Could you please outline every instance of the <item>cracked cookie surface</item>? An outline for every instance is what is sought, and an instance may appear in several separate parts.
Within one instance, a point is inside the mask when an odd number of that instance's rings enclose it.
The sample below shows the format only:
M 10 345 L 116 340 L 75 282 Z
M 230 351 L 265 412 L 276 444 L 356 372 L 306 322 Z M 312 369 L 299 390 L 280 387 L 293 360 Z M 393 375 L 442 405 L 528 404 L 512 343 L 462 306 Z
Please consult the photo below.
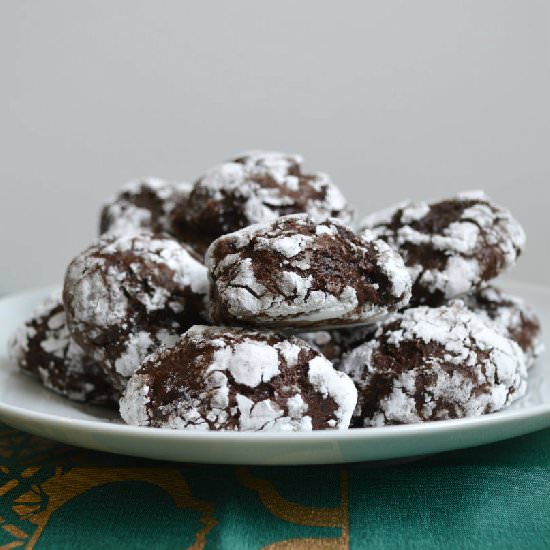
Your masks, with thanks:
M 410 296 L 411 280 L 400 256 L 381 240 L 368 241 L 358 236 L 348 227 L 333 219 L 318 222 L 307 215 L 300 214 L 282 217 L 272 223 L 255 225 L 219 238 L 208 249 L 205 259 L 209 272 L 210 317 L 217 324 L 244 324 L 280 327 L 325 327 L 368 323 L 407 304 Z
M 148 359 L 132 377 L 120 402 L 120 413 L 125 422 L 135 425 L 201 430 L 278 431 L 305 431 L 348 427 L 357 399 L 357 392 L 352 382 L 346 375 L 335 370 L 327 359 L 303 341 L 293 337 L 287 338 L 276 333 L 226 327 L 193 326 L 172 348 L 160 350 Z
M 525 235 L 523 229 L 507 210 L 492 203 L 482 191 L 463 192 L 452 199 L 430 204 L 423 202 L 407 202 L 369 216 L 362 221 L 361 229 L 364 233 L 384 240 L 401 254 L 413 278 L 412 304 L 440 305 L 447 300 L 470 292 L 485 282 L 494 278 L 506 269 L 514 265 L 525 244 Z
M 475 416 L 497 411 L 509 405 L 525 393 L 527 375 L 525 357 L 518 345 L 466 307 L 462 301 L 455 300 L 451 305 L 434 308 L 422 306 L 393 315 L 379 327 L 373 339 L 355 349 L 343 358 L 339 368 L 353 379 L 358 389 L 358 402 L 352 426 L 377 426 Z
M 197 322 L 203 322 L 206 295 L 208 283 L 206 269 L 191 250 L 170 238 L 143 233 L 102 239 L 75 258 L 67 269 L 63 294 L 68 326 L 72 336 L 88 355 L 104 367 L 114 386 L 122 390 L 127 380 L 143 359 L 161 345 L 172 345 L 186 329 Z

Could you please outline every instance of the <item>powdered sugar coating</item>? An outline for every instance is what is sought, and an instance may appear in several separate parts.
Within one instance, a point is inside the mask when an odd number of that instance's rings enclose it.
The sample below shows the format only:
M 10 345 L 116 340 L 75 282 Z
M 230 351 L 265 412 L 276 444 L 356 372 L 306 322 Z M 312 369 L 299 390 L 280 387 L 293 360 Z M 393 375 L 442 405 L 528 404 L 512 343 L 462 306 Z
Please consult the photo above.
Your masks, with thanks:
M 134 372 L 145 357 L 162 345 L 170 345 L 192 324 L 201 320 L 204 313 L 207 284 L 206 268 L 191 251 L 170 238 L 144 233 L 130 235 L 106 236 L 74 259 L 69 266 L 65 277 L 64 300 L 70 330 L 76 342 L 99 363 L 103 364 L 117 386 L 122 389 L 128 377 Z
M 18 327 L 8 342 L 8 355 L 9 359 L 18 364 L 22 369 L 36 373 L 36 366 L 30 365 L 28 361 L 29 345 L 30 341 L 38 335 L 37 324 L 43 325 L 45 330 L 45 339 L 41 335 L 40 340 L 50 340 L 55 334 L 48 326 L 50 317 L 62 315 L 64 326 L 65 318 L 63 308 L 59 309 L 60 303 L 60 299 L 59 292 L 53 293 L 35 307 L 31 318 Z
M 155 233 L 166 233 L 172 235 L 174 232 L 172 216 L 175 209 L 185 203 L 191 191 L 191 184 L 184 182 L 170 182 L 155 178 L 146 178 L 140 180 L 132 181 L 124 185 L 116 196 L 112 197 L 103 207 L 101 216 L 100 233 L 107 233 L 121 235 L 129 234 L 145 230 L 149 230 Z
M 493 286 L 489 285 L 480 289 L 476 292 L 463 298 L 467 306 L 475 312 L 487 323 L 492 323 L 501 333 L 517 342 L 525 355 L 527 366 L 531 367 L 544 348 L 541 335 L 541 324 L 534 310 L 523 299 L 508 294 Z
M 100 368 L 84 354 L 83 350 L 72 340 L 66 325 L 66 320 L 60 293 L 56 292 L 37 307 L 31 318 L 18 329 L 8 344 L 9 356 L 25 372 L 37 376 L 45 387 L 75 401 L 112 405 L 118 398 L 117 393 L 105 379 Z
M 525 235 L 522 228 L 507 210 L 492 203 L 482 191 L 471 191 L 458 194 L 455 198 L 436 203 L 412 202 L 404 203 L 369 216 L 362 221 L 361 228 L 366 234 L 382 239 L 402 255 L 413 279 L 413 304 L 426 303 L 436 306 L 448 299 L 470 292 L 482 283 L 495 277 L 504 270 L 514 265 L 525 244 Z
M 299 337 L 304 340 L 330 360 L 335 367 L 337 368 L 344 354 L 349 352 L 358 346 L 364 343 L 373 337 L 378 325 L 374 324 L 345 328 L 325 330 L 321 330 L 309 332 L 300 332 Z
M 364 324 L 406 305 L 410 297 L 411 281 L 400 257 L 383 241 L 361 239 L 345 225 L 334 219 L 318 221 L 305 214 L 284 216 L 269 224 L 257 224 L 219 238 L 210 246 L 205 257 L 210 279 L 210 315 L 214 322 L 232 324 L 258 324 L 268 326 L 312 327 L 338 325 Z
M 433 308 L 423 306 L 406 310 L 402 313 L 393 315 L 379 327 L 373 339 L 358 347 L 343 358 L 339 368 L 353 379 L 359 391 L 358 405 L 354 415 L 356 425 L 375 426 L 474 416 L 497 411 L 507 406 L 526 392 L 526 360 L 518 345 L 466 307 L 459 299 L 449 305 Z
M 345 375 L 334 370 L 329 361 L 302 341 L 293 337 L 287 339 L 274 333 L 232 328 L 194 326 L 171 349 L 161 350 L 151 357 L 132 377 L 120 402 L 121 416 L 128 424 L 196 430 L 282 431 L 309 431 L 313 429 L 347 428 L 356 403 L 357 393 L 352 381 Z
M 302 160 L 301 156 L 267 151 L 248 151 L 235 159 L 212 168 L 194 184 L 193 190 L 189 198 L 186 216 L 189 227 L 202 234 L 210 235 L 212 240 L 219 236 L 242 228 L 252 224 L 270 222 L 282 215 L 304 212 L 317 219 L 335 217 L 346 223 L 352 222 L 353 213 L 339 189 L 333 184 L 328 176 L 322 173 L 306 174 L 302 172 Z

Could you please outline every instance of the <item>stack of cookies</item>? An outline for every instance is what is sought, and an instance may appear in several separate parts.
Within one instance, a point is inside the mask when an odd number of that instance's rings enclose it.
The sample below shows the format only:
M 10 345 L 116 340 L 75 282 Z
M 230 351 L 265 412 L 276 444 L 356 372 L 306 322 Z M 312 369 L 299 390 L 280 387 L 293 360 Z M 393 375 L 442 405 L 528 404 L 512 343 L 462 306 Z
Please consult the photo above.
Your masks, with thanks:
M 118 407 L 123 421 L 134 425 L 200 430 L 305 431 L 419 422 L 485 414 L 505 408 L 526 392 L 527 372 L 541 350 L 539 320 L 523 300 L 505 294 L 489 282 L 514 265 L 526 242 L 523 229 L 508 211 L 490 201 L 482 192 L 469 192 L 435 203 L 404 203 L 369 216 L 356 226 L 352 209 L 326 173 L 304 173 L 299 156 L 255 150 L 209 170 L 192 185 L 152 179 L 129 183 L 102 209 L 99 238 L 68 265 L 63 291 L 47 300 L 9 342 L 12 357 L 24 371 L 37 377 L 46 387 L 73 400 Z

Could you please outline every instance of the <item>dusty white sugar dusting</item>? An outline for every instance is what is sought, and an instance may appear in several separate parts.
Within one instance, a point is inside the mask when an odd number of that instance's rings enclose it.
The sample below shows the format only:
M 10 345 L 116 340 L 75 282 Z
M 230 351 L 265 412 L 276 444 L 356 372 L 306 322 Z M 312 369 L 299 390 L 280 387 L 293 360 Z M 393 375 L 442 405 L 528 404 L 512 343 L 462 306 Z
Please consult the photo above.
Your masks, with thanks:
M 168 245 L 160 248 L 159 255 L 176 274 L 176 280 L 180 281 L 182 285 L 189 286 L 194 293 L 199 294 L 206 294 L 208 286 L 207 270 L 203 264 L 191 256 L 188 251 L 183 248 L 173 241 L 170 241 Z
M 329 176 L 326 174 L 320 174 L 321 185 L 318 187 L 326 186 L 326 199 L 327 203 L 331 206 L 333 210 L 338 211 L 347 209 L 347 202 L 343 194 L 338 187 L 331 185 Z M 353 214 L 351 214 L 349 218 L 346 222 L 350 224 L 353 220 Z
M 303 332 L 299 334 L 299 337 L 303 339 L 308 342 L 312 342 L 316 346 L 323 346 L 331 343 L 332 339 L 331 333 L 329 331 L 319 330 L 320 331 L 308 332 Z
M 286 363 L 286 366 L 291 368 L 296 366 L 298 362 L 299 355 L 301 348 L 300 346 L 294 343 L 285 340 L 277 344 L 273 347 L 279 352 Z
M 421 275 L 420 280 L 429 288 L 433 290 L 444 289 L 445 296 L 458 296 L 470 291 L 475 282 L 479 280 L 480 274 L 479 263 L 475 260 L 456 256 L 448 258 L 446 269 L 443 278 L 437 270 L 427 270 Z
M 285 179 L 285 184 L 288 189 L 294 192 L 298 192 L 299 190 L 300 181 L 298 177 L 294 176 L 287 176 L 286 181 Z
M 147 426 L 149 423 L 149 416 L 147 411 L 147 407 L 150 402 L 149 393 L 150 388 L 147 383 L 147 377 L 139 375 L 134 375 L 129 381 L 125 392 L 123 396 L 120 400 L 120 406 L 119 411 L 122 418 L 127 424 L 139 426 Z
M 412 308 L 391 316 L 384 324 L 380 325 L 374 337 L 345 356 L 340 364 L 340 369 L 352 377 L 359 390 L 358 407 L 355 413 L 356 419 L 365 426 L 404 423 L 477 415 L 499 410 L 523 395 L 526 388 L 526 361 L 518 345 L 466 307 L 462 301 L 456 300 L 450 305 L 437 308 L 422 307 Z M 407 355 L 409 346 L 414 348 L 414 361 Z M 388 346 L 394 349 L 386 360 L 381 359 L 388 354 Z M 375 411 L 367 416 L 362 410 Z M 425 354 L 418 360 L 418 353 Z
M 336 414 L 338 419 L 337 428 L 345 430 L 348 426 L 357 402 L 357 390 L 351 379 L 343 373 L 335 370 L 329 360 L 322 356 L 317 356 L 309 362 L 308 378 L 314 389 L 324 395 L 332 398 L 337 403 L 338 407 Z
M 337 230 L 336 227 L 328 225 L 329 224 L 320 224 L 315 227 L 315 234 L 318 235 L 333 235 L 337 234 Z
M 237 383 L 246 385 L 250 387 L 257 387 L 260 383 L 268 381 L 279 373 L 279 364 L 277 351 L 263 342 L 245 341 L 232 347 L 227 347 L 216 351 L 214 355 L 214 360 L 209 369 L 216 370 L 225 370 L 229 371 Z
M 302 277 L 294 271 L 284 271 L 281 276 L 281 278 L 278 283 L 278 287 L 285 296 L 294 297 L 294 304 L 299 300 L 308 301 L 308 292 L 311 287 L 313 279 L 311 275 L 304 277 Z M 309 293 L 309 297 L 313 297 L 311 293 Z
M 308 406 L 305 402 L 300 394 L 297 394 L 292 397 L 288 399 L 287 404 L 288 408 L 288 412 L 291 417 L 298 418 L 302 418 L 308 410 Z M 311 422 L 311 418 L 309 416 L 309 422 Z
M 239 422 L 239 429 L 242 431 L 272 431 L 276 432 L 297 431 L 312 431 L 311 417 L 303 415 L 304 409 L 297 404 L 296 396 L 291 399 L 291 409 L 288 410 L 288 416 L 274 401 L 267 399 L 258 402 L 254 402 L 246 397 L 238 394 L 236 398 L 240 413 Z
M 254 402 L 248 398 L 242 395 L 236 395 L 237 405 L 240 412 L 239 424 L 242 431 L 258 431 L 264 429 L 272 429 L 277 427 L 277 420 L 284 415 L 284 411 L 275 403 L 268 399 L 258 402 Z
M 285 256 L 287 258 L 291 258 L 304 251 L 307 245 L 312 239 L 303 235 L 295 234 L 274 239 L 270 244 L 271 248 Z
M 390 282 L 394 296 L 401 297 L 399 307 L 407 305 L 411 296 L 411 278 L 404 264 L 402 257 L 393 250 L 383 241 L 379 240 L 375 240 L 373 244 L 379 256 L 379 263 L 382 271 L 388 278 Z
M 118 282 L 118 277 L 113 273 L 108 271 L 104 278 L 99 270 L 105 265 L 103 259 L 96 259 L 80 256 L 71 263 L 67 272 L 66 278 L 71 287 L 71 294 L 72 308 L 75 312 L 75 322 L 80 323 L 93 324 L 101 326 L 106 326 L 120 322 L 127 316 L 128 301 Z M 112 281 L 113 284 L 105 285 Z
M 51 332 L 47 332 L 40 344 L 41 348 L 47 353 L 59 358 L 63 359 L 71 336 L 66 328 L 64 321 L 63 324 L 53 331 Z M 63 318 L 64 320 L 64 313 Z
M 402 218 L 403 222 L 408 223 L 417 220 L 419 220 L 429 213 L 430 209 L 426 203 L 411 203 L 403 207 L 403 213 Z
M 21 325 L 16 330 L 8 341 L 8 358 L 13 362 L 17 364 L 26 364 L 25 355 L 28 350 L 28 340 L 34 336 L 35 332 L 33 328 L 26 325 Z
M 60 311 L 54 315 L 50 316 L 47 323 L 48 329 L 53 330 L 58 330 L 65 326 L 65 315 L 64 311 Z
M 126 345 L 126 349 L 114 363 L 115 370 L 122 376 L 127 377 L 131 376 L 140 365 L 141 361 L 152 351 L 152 347 L 154 343 L 149 332 L 141 331 L 130 335 L 129 336 Z

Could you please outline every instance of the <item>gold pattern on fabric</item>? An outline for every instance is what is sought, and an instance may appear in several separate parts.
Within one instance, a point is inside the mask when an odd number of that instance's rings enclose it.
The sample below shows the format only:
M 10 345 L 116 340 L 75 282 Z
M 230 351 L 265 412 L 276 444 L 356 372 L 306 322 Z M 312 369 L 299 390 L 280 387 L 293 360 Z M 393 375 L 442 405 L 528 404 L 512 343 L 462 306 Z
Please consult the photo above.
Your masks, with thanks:
M 264 550 L 308 550 L 321 549 L 347 550 L 349 546 L 349 522 L 348 481 L 347 470 L 343 467 L 340 472 L 340 504 L 338 508 L 314 507 L 297 504 L 282 497 L 275 487 L 272 482 L 253 475 L 248 468 L 237 468 L 236 475 L 238 480 L 244 487 L 256 491 L 264 507 L 273 515 L 284 521 L 304 526 L 323 527 L 335 527 L 341 529 L 341 536 L 337 538 L 311 538 L 289 539 L 271 544 L 265 547 Z
M 171 466 L 117 467 L 96 465 L 88 466 L 91 454 L 84 450 L 62 445 L 11 429 L 0 428 L 0 472 L 3 478 L 0 484 L 0 497 L 5 501 L 8 514 L 0 518 L 0 530 L 9 535 L 11 542 L 1 546 L 0 550 L 8 550 L 14 548 L 33 550 L 47 526 L 53 514 L 71 500 L 95 488 L 113 483 L 128 482 L 142 482 L 157 486 L 171 496 L 177 508 L 196 510 L 199 514 L 199 524 L 191 550 L 203 550 L 207 543 L 207 537 L 219 522 L 214 517 L 214 504 L 194 497 L 184 476 L 179 469 Z M 257 476 L 248 468 L 236 468 L 236 476 L 241 485 L 257 493 L 258 503 L 269 513 L 280 520 L 301 526 L 340 529 L 340 536 L 292 538 L 275 542 L 263 548 L 271 550 L 343 550 L 349 548 L 348 484 L 347 471 L 343 468 L 340 472 L 340 501 L 337 507 L 307 506 L 294 502 L 283 497 L 272 482 Z
M 112 483 L 132 481 L 143 482 L 158 486 L 172 497 L 177 507 L 193 509 L 201 513 L 199 520 L 203 526 L 195 535 L 195 542 L 190 548 L 194 550 L 202 550 L 205 546 L 207 533 L 218 523 L 213 517 L 213 508 L 211 504 L 194 498 L 187 483 L 176 468 L 123 468 L 101 467 L 78 467 L 65 471 L 58 466 L 53 476 L 43 482 L 33 486 L 30 490 L 15 498 L 12 509 L 20 518 L 36 526 L 33 534 L 28 534 L 12 525 L 3 525 L 2 528 L 18 539 L 2 548 L 13 548 L 24 545 L 26 550 L 32 550 L 45 528 L 52 514 L 70 500 L 94 488 Z M 22 475 L 30 475 L 39 468 L 32 468 L 24 471 Z

